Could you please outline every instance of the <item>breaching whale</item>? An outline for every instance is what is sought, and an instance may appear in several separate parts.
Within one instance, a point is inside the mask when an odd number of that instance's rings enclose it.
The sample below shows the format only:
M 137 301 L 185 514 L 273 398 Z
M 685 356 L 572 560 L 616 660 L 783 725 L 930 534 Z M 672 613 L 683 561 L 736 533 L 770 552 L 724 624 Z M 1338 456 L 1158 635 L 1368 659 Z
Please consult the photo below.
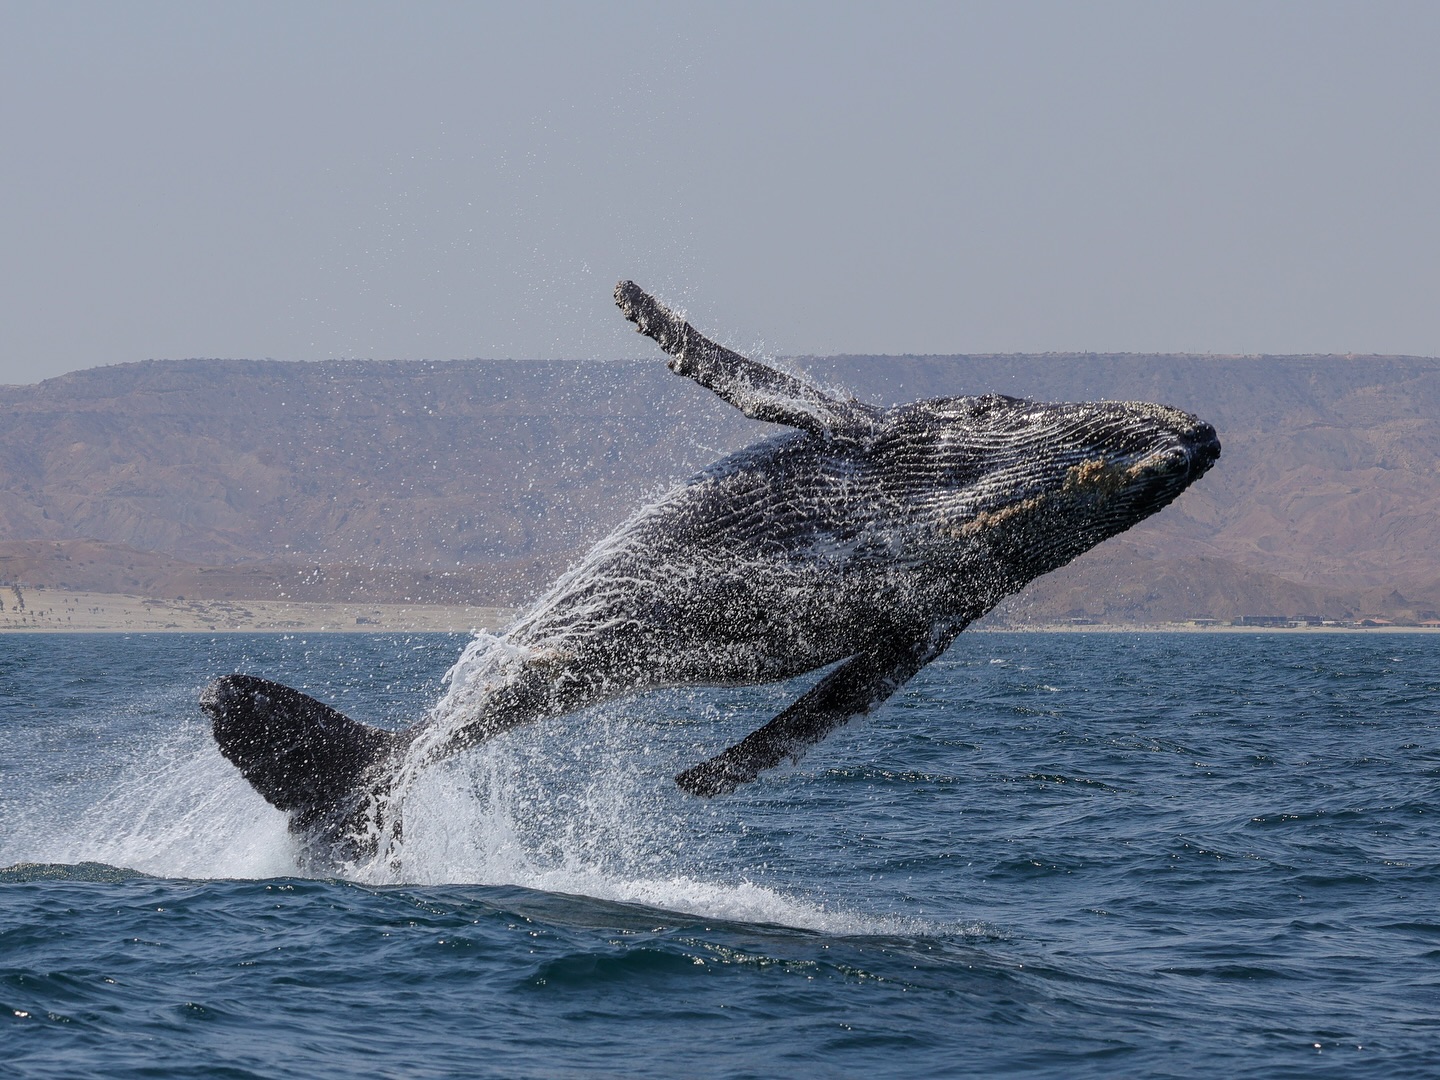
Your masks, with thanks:
M 398 733 L 359 723 L 299 691 L 246 674 L 218 677 L 201 695 L 219 749 L 269 802 L 290 815 L 291 829 L 339 859 L 374 850 L 392 794 L 406 775 L 518 725 L 576 710 L 616 696 L 672 685 L 759 685 L 834 666 L 807 693 L 741 741 L 675 777 L 682 789 L 705 797 L 729 792 L 883 702 L 1001 599 L 1163 508 L 1215 463 L 1221 448 L 1213 426 L 1173 407 L 1139 402 L 1045 403 L 997 395 L 943 398 L 881 408 L 822 389 L 721 347 L 627 280 L 614 293 L 621 312 L 670 356 L 669 365 L 751 417 L 792 429 L 722 459 L 641 509 L 593 549 L 497 638 L 477 639 L 452 674 L 451 690 L 426 720 Z

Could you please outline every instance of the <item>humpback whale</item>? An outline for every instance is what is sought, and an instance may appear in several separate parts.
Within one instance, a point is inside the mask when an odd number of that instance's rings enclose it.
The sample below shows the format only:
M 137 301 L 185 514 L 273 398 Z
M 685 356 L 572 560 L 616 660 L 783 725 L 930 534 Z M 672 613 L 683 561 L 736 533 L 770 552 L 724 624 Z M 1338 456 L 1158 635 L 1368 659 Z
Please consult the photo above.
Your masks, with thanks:
M 374 851 L 377 837 L 398 827 L 392 801 L 415 771 L 522 724 L 571 712 L 616 696 L 672 686 L 760 684 L 830 669 L 795 702 L 737 743 L 677 775 L 679 787 L 700 797 L 729 793 L 883 702 L 944 650 L 965 627 L 1022 586 L 1162 509 L 1213 465 L 1221 448 L 1213 426 L 1176 408 L 1140 402 L 1045 403 L 993 394 L 935 399 L 882 408 L 827 390 L 723 348 L 633 283 L 623 280 L 614 293 L 620 311 L 667 354 L 669 366 L 751 417 L 790 429 L 718 461 L 633 514 L 497 637 L 477 637 L 453 670 L 448 694 L 410 730 L 389 731 L 361 723 L 296 690 L 244 673 L 216 678 L 200 697 L 219 748 L 268 802 L 288 813 L 292 830 L 338 859 Z

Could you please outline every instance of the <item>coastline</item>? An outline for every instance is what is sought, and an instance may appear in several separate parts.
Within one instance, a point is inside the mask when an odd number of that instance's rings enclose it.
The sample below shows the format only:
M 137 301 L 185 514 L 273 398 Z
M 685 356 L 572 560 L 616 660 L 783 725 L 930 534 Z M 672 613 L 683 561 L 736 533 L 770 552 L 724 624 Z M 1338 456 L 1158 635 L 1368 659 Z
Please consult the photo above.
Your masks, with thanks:
M 0 637 L 8 633 L 138 633 L 435 632 L 468 633 L 478 630 L 498 631 L 518 613 L 514 608 L 496 605 L 377 604 L 267 600 L 163 599 L 134 595 L 33 588 L 25 590 L 25 608 L 18 607 L 8 591 L 0 595 Z M 974 630 L 1003 633 L 1100 633 L 1289 634 L 1302 635 L 1348 633 L 1380 634 L 1403 633 L 1440 635 L 1440 628 L 1411 626 L 1318 626 L 1274 627 L 1225 625 L 1097 623 L 1046 623 L 986 625 L 983 620 Z
M 1037 623 L 1023 626 L 1016 625 L 996 626 L 974 625 L 971 630 L 1010 633 L 1153 633 L 1210 635 L 1215 634 L 1234 634 L 1238 635 L 1275 634 L 1300 636 L 1336 634 L 1415 634 L 1440 636 L 1440 628 L 1413 626 L 1308 625 L 1286 626 L 1241 626 L 1227 625 L 1201 626 L 1190 623 L 1130 624 L 1111 624 L 1099 623 L 1079 625 Z
M 349 632 L 372 633 L 397 632 L 467 632 L 499 629 L 515 615 L 512 608 L 495 606 L 289 602 L 269 600 L 158 599 L 132 595 L 31 588 L 25 590 L 25 606 L 21 610 L 8 593 L 0 594 L 0 637 L 7 633 L 56 633 Z

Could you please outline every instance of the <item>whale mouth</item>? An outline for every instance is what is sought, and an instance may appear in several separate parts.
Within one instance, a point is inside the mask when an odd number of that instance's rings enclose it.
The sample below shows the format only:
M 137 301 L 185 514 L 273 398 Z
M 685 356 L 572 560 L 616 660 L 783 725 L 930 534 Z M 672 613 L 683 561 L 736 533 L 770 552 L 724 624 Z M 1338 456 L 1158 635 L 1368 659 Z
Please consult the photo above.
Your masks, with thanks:
M 1217 432 L 1211 424 L 1201 422 L 1188 438 L 1186 447 L 1190 461 L 1190 474 L 1192 480 L 1201 476 L 1213 465 L 1220 455 L 1221 447 Z
M 1222 448 L 1212 425 L 1200 423 L 1194 430 L 1181 435 L 1178 441 L 1155 449 L 1131 465 L 1125 474 L 1132 481 L 1147 478 L 1162 480 L 1168 484 L 1177 482 L 1186 487 L 1205 473 L 1219 457 Z

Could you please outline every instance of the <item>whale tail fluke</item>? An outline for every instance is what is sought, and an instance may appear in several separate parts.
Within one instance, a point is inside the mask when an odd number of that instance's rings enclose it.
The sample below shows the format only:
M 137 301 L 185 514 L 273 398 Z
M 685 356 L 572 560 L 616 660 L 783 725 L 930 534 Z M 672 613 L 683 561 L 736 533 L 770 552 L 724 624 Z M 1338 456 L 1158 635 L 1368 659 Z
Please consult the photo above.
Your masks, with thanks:
M 214 738 L 221 752 L 268 802 L 289 814 L 291 831 L 339 846 L 360 829 L 372 795 L 383 788 L 389 772 L 412 738 L 411 732 L 394 732 L 360 723 L 298 690 L 253 676 L 235 674 L 217 678 L 203 692 L 199 703 L 211 719 Z

